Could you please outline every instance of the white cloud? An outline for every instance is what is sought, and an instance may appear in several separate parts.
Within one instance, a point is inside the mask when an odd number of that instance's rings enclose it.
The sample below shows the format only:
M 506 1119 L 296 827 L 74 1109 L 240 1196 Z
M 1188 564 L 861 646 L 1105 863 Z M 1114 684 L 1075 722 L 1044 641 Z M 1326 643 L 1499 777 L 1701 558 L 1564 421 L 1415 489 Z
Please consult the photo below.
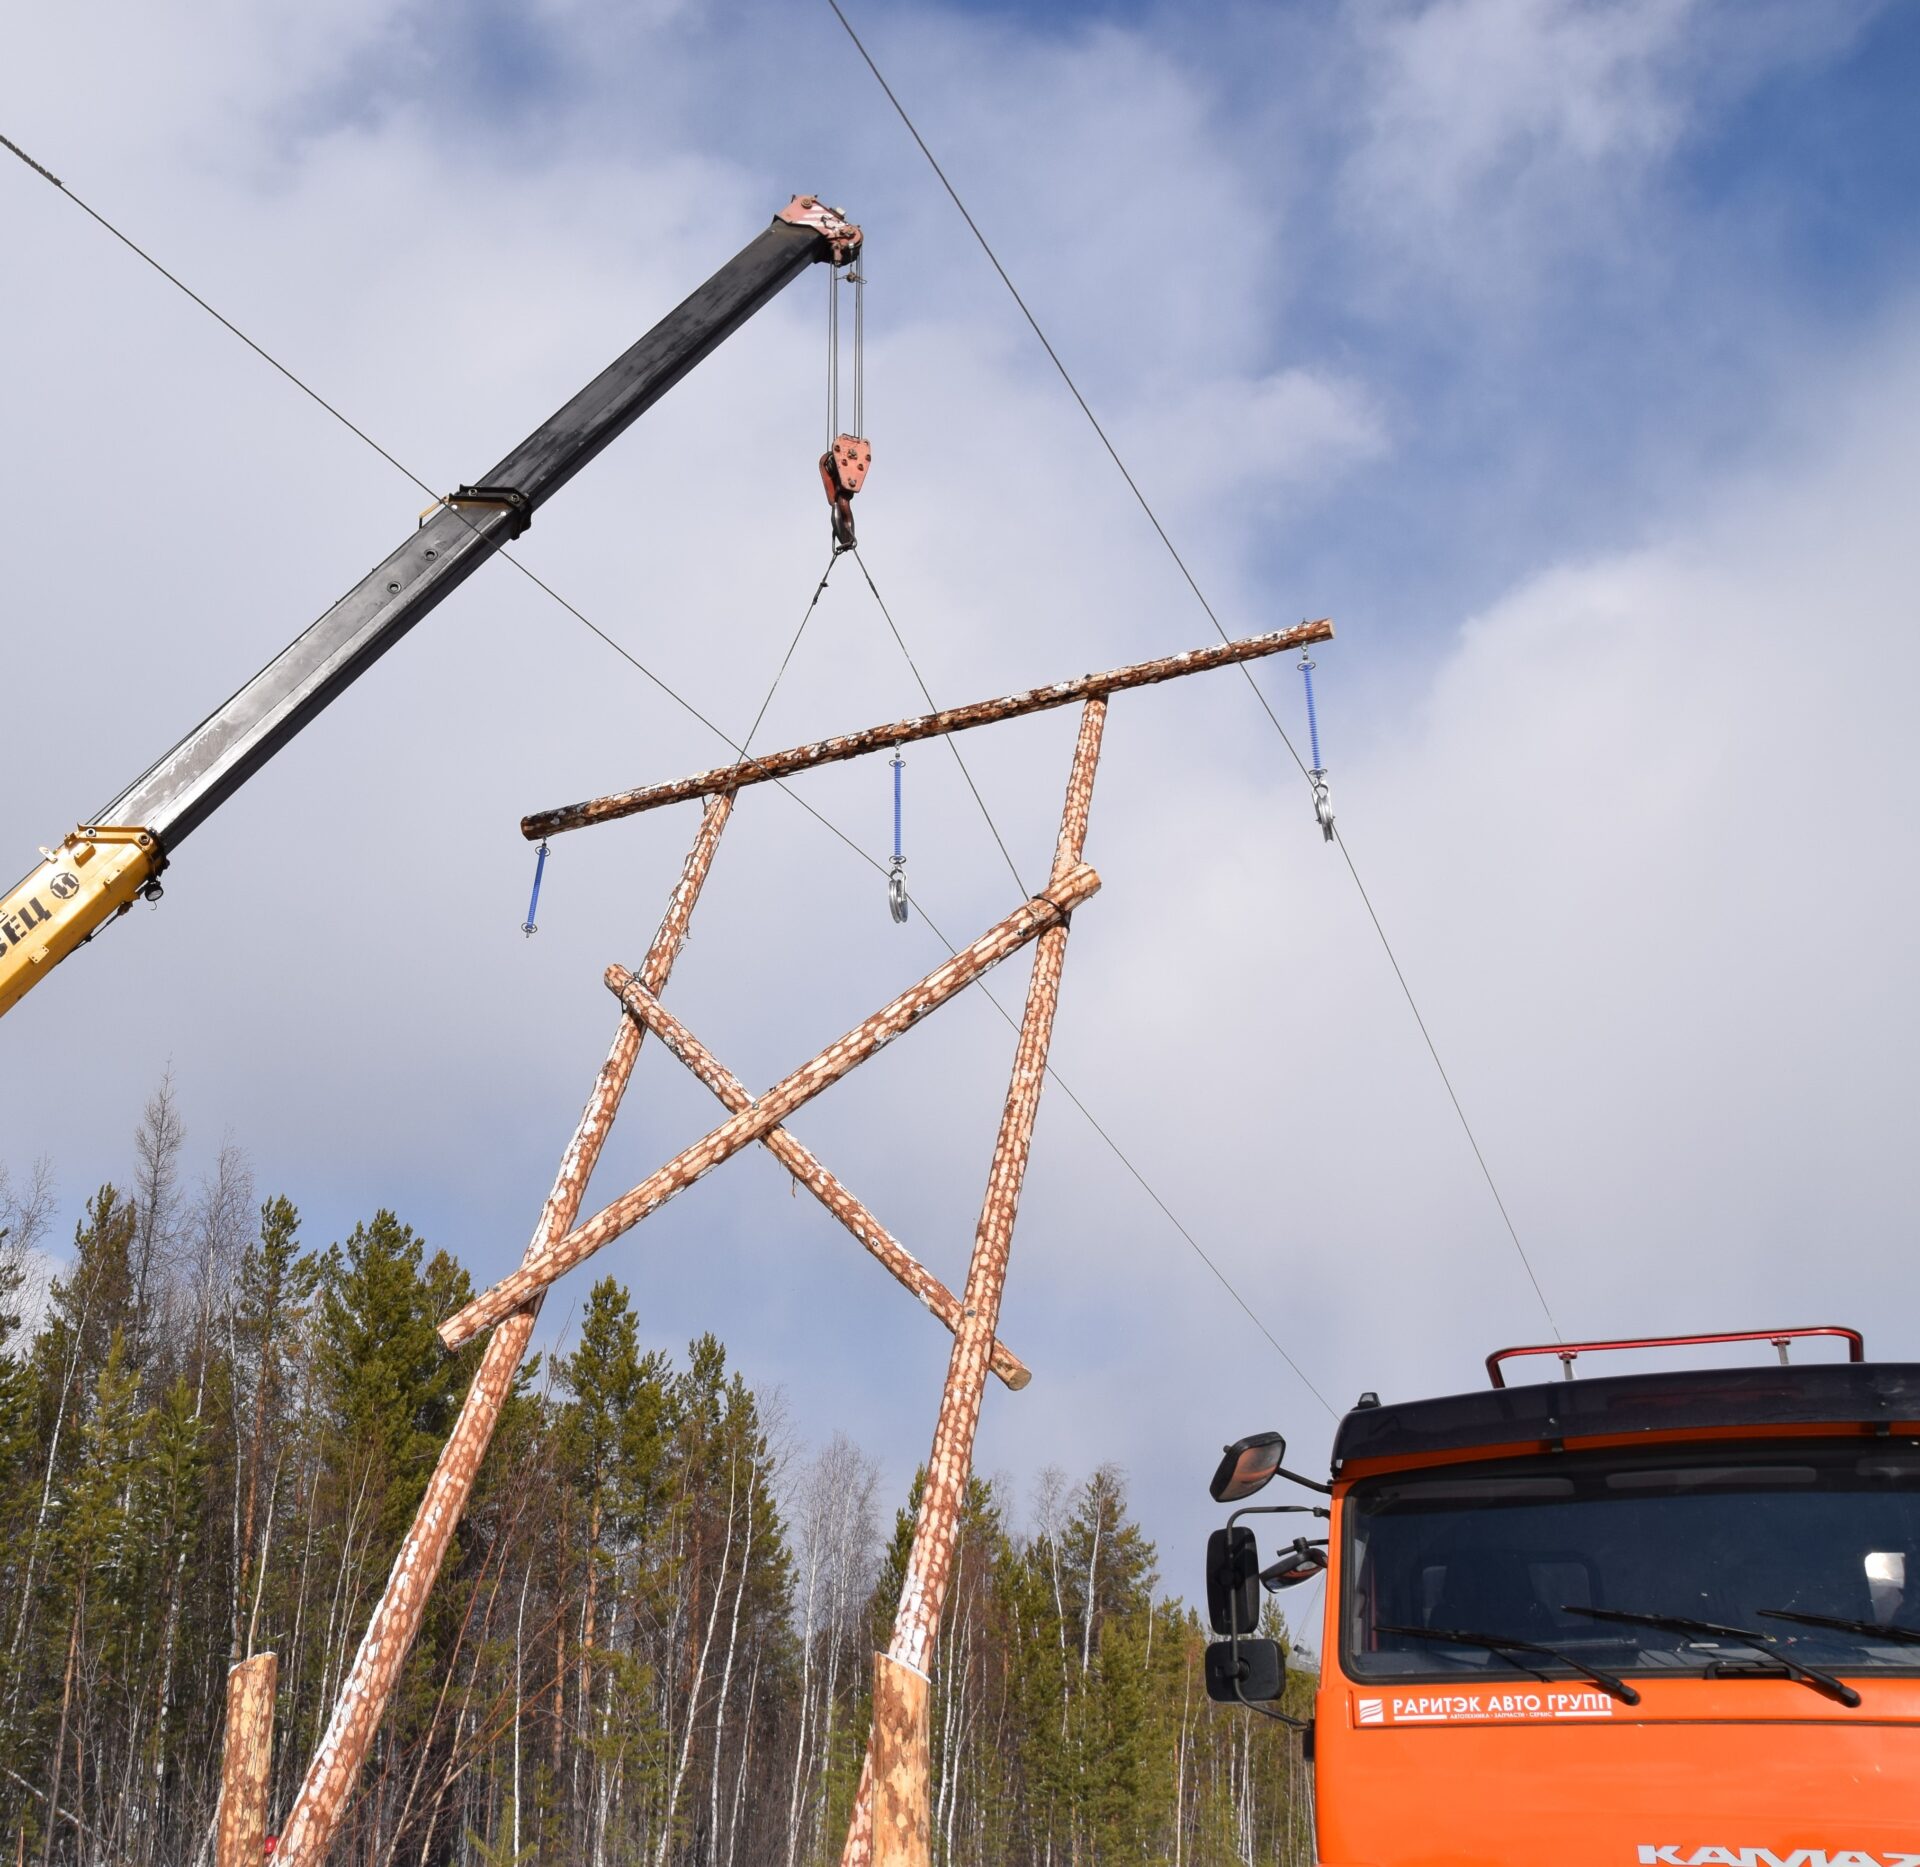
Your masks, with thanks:
M 1432 618 L 1425 634 L 1348 615 L 1320 662 L 1336 804 L 1564 1322 L 1609 1331 L 1875 1310 L 1876 1349 L 1904 1353 L 1914 1188 L 1897 1122 L 1911 1102 L 1911 554 L 1916 356 L 1899 337 L 1857 359 L 1781 354 L 1770 465 L 1743 478 L 1679 483 L 1657 532 L 1627 531 L 1595 485 L 1597 550 L 1577 561 L 1501 518 L 1519 476 L 1540 474 L 1521 386 L 1463 562 L 1529 566 L 1472 620 L 1434 602 L 1425 561 L 1400 562 L 1374 610 Z M 685 43 L 623 18 L 566 47 L 601 68 L 535 135 L 439 91 L 416 16 L 367 6 L 184 36 L 133 9 L 107 38 L 168 82 L 76 84 L 79 26 L 44 13 L 21 29 L 33 147 L 437 482 L 475 475 L 820 172 L 876 233 L 869 388 L 878 458 L 861 514 L 871 562 L 937 696 L 948 703 L 1205 640 L 1210 631 L 943 202 L 864 89 L 857 137 L 826 139 L 813 57 L 850 99 L 864 80 L 819 42 Z M 714 742 L 504 567 L 478 577 L 188 845 L 160 912 L 136 914 L 8 1016 L 13 1164 L 50 1152 L 77 1198 L 171 1057 L 196 1127 L 234 1126 L 323 1241 L 385 1201 L 490 1275 L 516 1259 L 611 1025 L 599 970 L 649 935 L 689 825 L 655 818 L 557 844 L 538 941 L 517 934 L 532 858 L 513 827 L 524 809 L 712 762 Z M 1076 924 L 1059 1066 L 1334 1400 L 1467 1384 L 1483 1349 L 1541 1324 L 1369 928 L 1245 686 L 1226 675 L 1116 703 L 1089 852 L 1108 886 Z M 22 860 L 114 789 L 404 533 L 420 499 L 24 171 L 9 176 L 9 449 L 0 500 L 15 524 L 4 633 L 13 761 L 0 824 Z M 1295 226 L 1271 208 L 1270 158 L 1144 33 L 1033 43 L 1011 24 L 906 14 L 879 50 L 1093 394 L 1231 623 L 1300 613 L 1296 589 L 1263 576 L 1261 496 L 1398 460 L 1426 413 L 1413 386 L 1385 414 L 1363 358 L 1291 355 L 1278 309 Z M 745 727 L 824 558 L 818 293 L 810 283 L 768 308 L 539 518 L 525 556 L 731 731 Z M 1044 1111 L 1006 1316 L 1036 1384 L 987 1406 L 985 1467 L 1125 1458 L 1174 1583 L 1189 1580 L 1211 1450 L 1237 1429 L 1284 1422 L 1312 1458 L 1315 1409 L 1065 1102 Z M 1352 239 L 1370 251 L 1431 235 L 1463 271 L 1491 276 L 1546 224 L 1585 240 L 1613 176 L 1660 160 L 1690 108 L 1682 10 L 1404 7 L 1371 40 Z M 657 1342 L 716 1327 L 756 1379 L 784 1383 L 803 1432 L 868 1434 L 898 1489 L 931 1428 L 938 1334 L 761 1161 L 741 1160 L 613 1251 Z M 940 956 L 922 921 L 894 929 L 877 880 L 777 796 L 742 807 L 673 987 L 676 1006 L 743 1077 L 770 1081 Z M 918 1031 L 795 1123 L 808 1142 L 951 1280 L 960 1277 L 1008 1061 L 1006 1029 L 971 998 Z M 848 566 L 841 567 L 767 722 L 770 743 L 912 711 L 918 692 Z M 1014 887 L 944 751 L 909 756 L 909 871 L 957 940 L 1003 913 Z M 964 747 L 1022 865 L 1044 862 L 1072 727 L 1055 718 L 976 736 Z M 712 1121 L 710 1098 L 658 1057 L 644 1068 L 598 1190 L 631 1182 Z M 889 832 L 883 769 L 822 772 L 806 795 L 878 850 Z M 1379 513 L 1314 504 L 1327 560 L 1362 567 L 1384 553 Z M 414 78 L 347 107 L 337 85 L 400 33 Z M 1289 671 L 1260 677 L 1295 718 Z
M 1655 182 L 1680 143 L 1707 127 L 1728 98 L 1785 67 L 1830 56 L 1861 30 L 1871 10 L 1723 4 L 1713 0 L 1396 0 L 1349 8 L 1350 54 L 1357 62 L 1356 134 L 1345 164 L 1343 192 L 1400 271 L 1443 282 L 1480 305 L 1533 289 L 1559 265 L 1609 249 L 1623 261 L 1647 243 Z
M 1122 450 L 1170 507 L 1204 507 L 1230 498 L 1311 487 L 1324 491 L 1388 449 L 1385 422 L 1362 383 L 1306 369 L 1287 369 L 1257 378 L 1203 379 L 1183 384 L 1177 395 L 1133 412 L 1121 432 Z

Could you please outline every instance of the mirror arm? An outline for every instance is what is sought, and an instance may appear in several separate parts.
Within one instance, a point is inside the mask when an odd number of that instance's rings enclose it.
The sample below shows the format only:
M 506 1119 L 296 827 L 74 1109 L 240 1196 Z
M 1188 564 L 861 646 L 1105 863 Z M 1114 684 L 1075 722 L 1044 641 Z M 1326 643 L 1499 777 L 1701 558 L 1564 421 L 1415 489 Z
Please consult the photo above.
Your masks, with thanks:
M 1330 1518 L 1329 1510 L 1322 1506 L 1288 1505 L 1270 1505 L 1266 1506 L 1244 1506 L 1234 1511 L 1228 1519 L 1227 1527 L 1232 1528 L 1243 1516 L 1257 1514 L 1310 1514 L 1317 1517 Z
M 1232 1646 L 1235 1672 L 1234 1685 L 1235 1697 L 1243 1707 L 1291 1728 L 1304 1731 L 1311 1721 L 1294 1717 L 1264 1703 L 1247 1699 L 1241 1687 L 1239 1652 L 1240 1635 L 1237 1630 L 1229 1636 Z M 1286 1675 L 1283 1657 L 1282 1666 L 1282 1688 L 1284 1692 Z
M 1306 1731 L 1312 1719 L 1303 1719 L 1275 1710 L 1267 1704 L 1247 1699 L 1241 1687 L 1239 1654 L 1240 1634 L 1236 1626 L 1228 1635 L 1233 1652 L 1235 1672 L 1234 1687 L 1235 1697 L 1244 1708 L 1296 1730 Z M 1249 1506 L 1241 1507 L 1230 1515 L 1227 1528 L 1231 1528 L 1242 1517 L 1249 1515 L 1282 1514 L 1308 1514 L 1327 1518 L 1331 1513 L 1322 1506 L 1288 1505 Z M 1329 1492 L 1331 1487 L 1315 1487 Z M 1275 1475 L 1292 1476 L 1283 1471 Z M 1300 1480 L 1309 1484 L 1313 1481 Z
M 1331 1484 L 1321 1482 L 1290 1471 L 1283 1467 L 1276 1467 L 1274 1475 L 1291 1481 L 1311 1490 L 1331 1497 L 1333 1490 Z

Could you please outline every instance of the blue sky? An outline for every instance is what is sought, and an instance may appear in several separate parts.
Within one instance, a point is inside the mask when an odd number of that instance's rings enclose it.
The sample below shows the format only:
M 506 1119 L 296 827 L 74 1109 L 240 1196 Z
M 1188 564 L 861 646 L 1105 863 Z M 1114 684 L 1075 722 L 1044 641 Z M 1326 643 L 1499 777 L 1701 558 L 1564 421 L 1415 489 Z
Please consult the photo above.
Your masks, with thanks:
M 1869 1316 L 1879 1352 L 1915 1355 L 1912 912 L 1915 442 L 1919 23 L 1913 8 L 1657 0 L 1403 0 L 1361 7 L 861 8 L 853 16 L 1236 634 L 1330 612 L 1320 698 L 1340 817 L 1566 1331 L 1597 1335 Z M 289 15 L 201 0 L 192 31 L 133 7 L 19 26 L 0 124 L 437 484 L 472 477 L 803 188 L 845 203 L 871 234 L 867 556 L 938 698 L 951 702 L 1205 641 L 1211 632 L 1011 304 L 824 6 L 462 7 L 340 0 Z M 193 842 L 167 893 L 9 1016 L 3 1042 L 35 1097 L 14 1111 L 0 1163 L 53 1160 L 70 1217 L 170 1058 L 202 1157 L 230 1131 L 323 1243 L 386 1203 L 491 1277 L 515 1261 L 608 1030 L 600 968 L 645 941 L 689 826 L 657 819 L 558 844 L 538 941 L 517 934 L 531 861 L 513 826 L 525 809 L 712 763 L 713 741 L 509 575 L 478 579 Z M 1369 926 L 1245 688 L 1227 678 L 1117 705 L 1089 854 L 1108 884 L 1076 929 L 1056 1062 L 1334 1403 L 1469 1385 L 1487 1348 L 1546 1328 Z M 11 687 L 71 701 L 23 713 L 0 822 L 25 863 L 317 613 L 410 525 L 419 498 L 24 170 L 0 174 L 17 339 L 4 373 L 12 452 Z M 744 729 L 823 560 L 820 291 L 787 293 L 541 517 L 528 561 L 733 731 Z M 1041 1465 L 1123 1461 L 1173 1581 L 1208 1523 L 1202 1481 L 1220 1440 L 1274 1423 L 1322 1457 L 1329 1423 L 1073 1112 L 1044 1114 L 1005 1317 L 1035 1386 L 988 1402 L 980 1458 L 1024 1487 Z M 662 1344 L 713 1326 L 785 1401 L 802 1445 L 852 1432 L 902 1491 L 930 1428 L 942 1346 L 758 1158 L 712 1178 L 611 1256 Z M 870 876 L 775 801 L 742 812 L 675 985 L 676 1006 L 744 1078 L 770 1081 L 939 958 L 923 925 L 893 929 Z M 971 995 L 794 1124 L 909 1242 L 958 1283 L 1008 1059 L 1005 1026 Z M 781 743 L 914 710 L 918 694 L 864 594 L 837 577 L 765 728 Z M 959 778 L 931 751 L 909 765 L 912 875 L 956 939 L 1004 913 L 1011 884 Z M 968 755 L 1018 858 L 1038 867 L 1069 742 L 1057 720 L 975 739 Z M 594 1193 L 611 1196 L 709 1125 L 703 1095 L 655 1059 Z M 823 773 L 810 797 L 878 852 L 890 830 L 882 769 Z M 1290 669 L 1261 676 L 1288 727 L 1303 723 Z

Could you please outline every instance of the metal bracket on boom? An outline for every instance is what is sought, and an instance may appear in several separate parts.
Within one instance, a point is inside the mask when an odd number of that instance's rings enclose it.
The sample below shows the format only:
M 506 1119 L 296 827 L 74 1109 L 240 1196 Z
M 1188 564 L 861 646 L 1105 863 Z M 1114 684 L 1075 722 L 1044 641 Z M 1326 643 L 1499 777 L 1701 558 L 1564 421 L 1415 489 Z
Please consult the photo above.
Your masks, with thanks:
M 450 507 L 472 505 L 504 510 L 511 514 L 515 522 L 509 537 L 517 540 L 533 523 L 533 505 L 524 493 L 513 487 L 482 485 L 462 485 L 444 503 Z
M 827 206 L 811 195 L 794 195 L 787 207 L 778 212 L 775 220 L 815 229 L 829 242 L 832 263 L 837 267 L 850 263 L 861 250 L 863 236 L 861 228 L 847 220 L 841 210 Z

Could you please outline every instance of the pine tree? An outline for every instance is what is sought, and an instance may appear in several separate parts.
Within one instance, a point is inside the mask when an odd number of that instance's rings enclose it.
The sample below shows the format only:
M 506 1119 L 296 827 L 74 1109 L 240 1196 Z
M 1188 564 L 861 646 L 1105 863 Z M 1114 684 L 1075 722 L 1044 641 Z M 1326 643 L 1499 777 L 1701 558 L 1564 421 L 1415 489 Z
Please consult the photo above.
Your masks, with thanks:
M 472 1349 L 450 1358 L 435 1333 L 439 1319 L 470 1299 L 468 1275 L 441 1251 L 425 1262 L 424 1242 L 384 1208 L 328 1253 L 321 1292 L 318 1361 L 321 1384 L 342 1464 L 364 1492 L 379 1545 L 389 1552 L 406 1527 L 460 1404 L 477 1355 Z
M 30 1332 L 17 1323 L 19 1253 L 0 1251 L 0 1853 L 54 1867 L 167 1867 L 201 1857 L 214 1807 L 226 1665 L 249 1648 L 280 1654 L 272 1807 L 284 1815 L 465 1387 L 476 1351 L 445 1357 L 434 1326 L 469 1293 L 463 1269 L 384 1211 L 319 1258 L 303 1252 L 293 1204 L 268 1199 L 255 1233 L 234 1223 L 245 1166 L 233 1150 L 183 1210 L 165 1121 L 153 1116 L 137 1199 L 106 1186 L 89 1201 L 68 1260 Z M 578 1338 L 542 1394 L 533 1362 L 517 1378 L 333 1855 L 339 1867 L 489 1858 L 616 1867 L 834 1867 L 866 1743 L 872 1650 L 887 1645 L 921 1496 L 920 1478 L 884 1540 L 873 1509 L 874 1464 L 844 1440 L 825 1447 L 791 1491 L 781 1481 L 782 1424 L 710 1335 L 677 1362 L 650 1348 L 625 1291 L 609 1278 L 592 1288 Z M 934 1867 L 1225 1867 L 1250 1860 L 1299 1867 L 1312 1858 L 1305 1767 L 1293 1733 L 1207 1702 L 1199 1681 L 1208 1635 L 1190 1607 L 1156 1596 L 1155 1552 L 1130 1517 L 1122 1475 L 1104 1467 L 1079 1484 L 1048 1477 L 1024 1526 L 1000 1487 L 970 1481 L 931 1674 Z M 1287 1710 L 1311 1703 L 1311 1662 L 1292 1654 Z M 24 1209 L 0 1187 L 0 1226 Z
M 279 1195 L 260 1206 L 257 1237 L 244 1249 L 237 1271 L 232 1317 L 234 1415 L 230 1431 L 235 1451 L 234 1580 L 230 1613 L 229 1652 L 235 1662 L 251 1651 L 260 1601 L 256 1578 L 265 1562 L 286 1439 L 285 1402 L 308 1313 L 323 1271 L 322 1261 L 299 1248 L 299 1214 L 291 1201 Z

